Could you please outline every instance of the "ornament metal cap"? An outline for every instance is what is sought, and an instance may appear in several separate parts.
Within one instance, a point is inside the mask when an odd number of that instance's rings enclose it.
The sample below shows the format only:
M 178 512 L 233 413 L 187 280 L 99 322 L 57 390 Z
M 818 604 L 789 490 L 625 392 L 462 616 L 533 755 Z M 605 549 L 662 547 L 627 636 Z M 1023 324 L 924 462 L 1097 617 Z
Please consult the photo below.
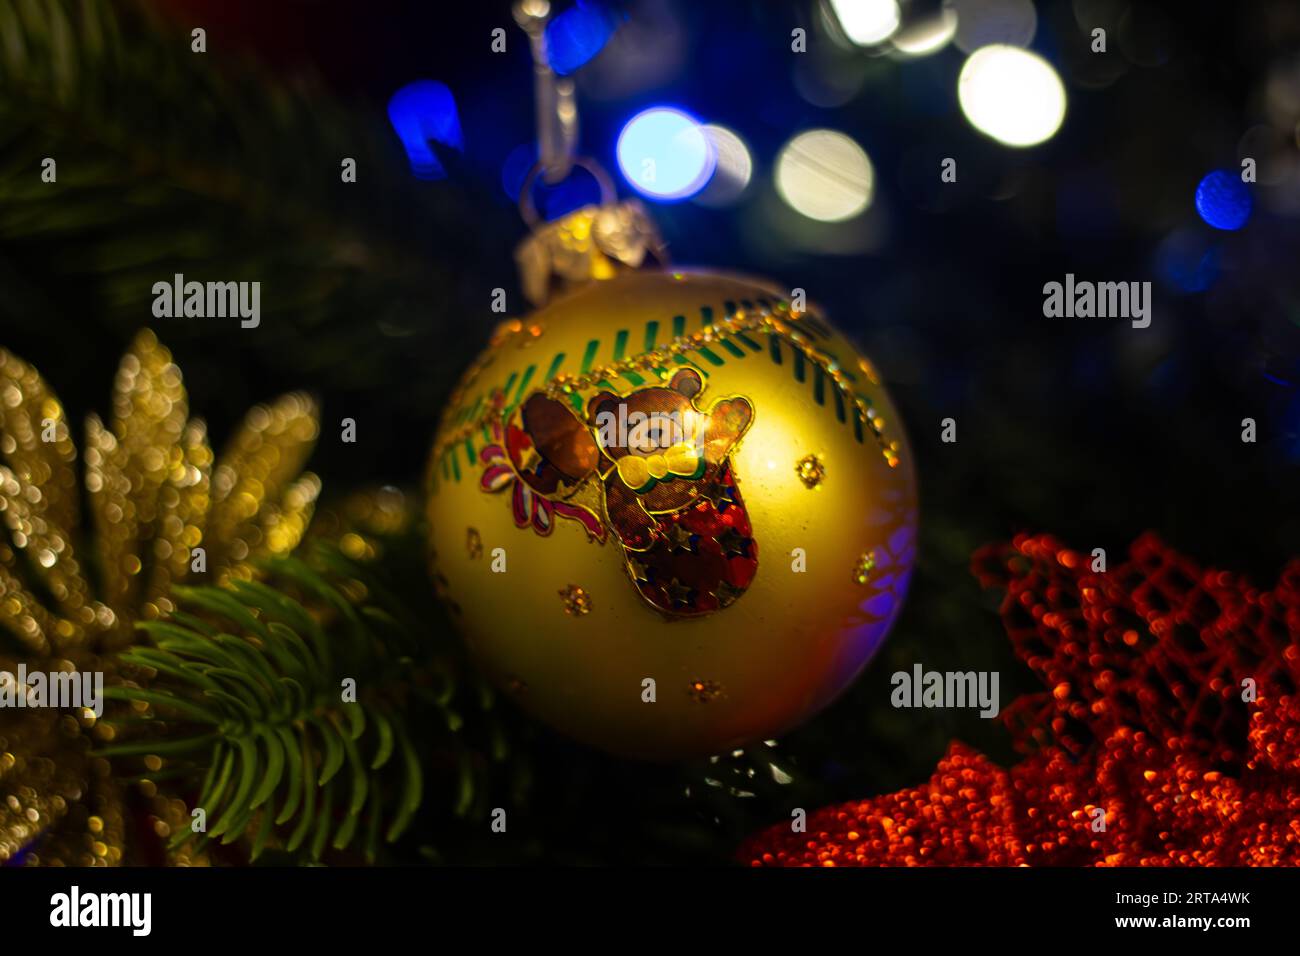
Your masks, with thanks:
M 532 196 L 532 188 L 542 168 L 540 163 L 533 167 L 521 188 L 520 211 L 533 233 L 516 248 L 516 260 L 525 297 L 535 306 L 542 306 L 557 293 L 594 280 L 607 280 L 628 269 L 667 266 L 668 258 L 662 238 L 643 205 L 635 200 L 618 201 L 610 178 L 597 163 L 584 157 L 576 157 L 573 164 L 590 173 L 599 183 L 602 198 L 599 205 L 587 205 L 550 222 L 543 222 L 538 215 Z
M 528 34 L 534 66 L 534 87 L 538 134 L 538 159 L 520 187 L 519 211 L 533 233 L 519 245 L 515 253 L 524 294 L 535 308 L 544 305 L 558 292 L 596 280 L 610 279 L 622 272 L 644 266 L 662 267 L 668 264 L 663 241 L 643 206 L 637 201 L 619 201 L 612 181 L 597 161 L 574 154 L 578 137 L 578 117 L 573 78 L 557 76 L 549 61 L 546 33 L 552 6 L 545 0 L 517 0 L 512 10 L 517 23 Z M 597 181 L 602 196 L 599 205 L 587 205 L 552 222 L 544 222 L 538 214 L 532 193 L 539 174 L 552 187 L 565 180 L 575 168 L 582 168 Z

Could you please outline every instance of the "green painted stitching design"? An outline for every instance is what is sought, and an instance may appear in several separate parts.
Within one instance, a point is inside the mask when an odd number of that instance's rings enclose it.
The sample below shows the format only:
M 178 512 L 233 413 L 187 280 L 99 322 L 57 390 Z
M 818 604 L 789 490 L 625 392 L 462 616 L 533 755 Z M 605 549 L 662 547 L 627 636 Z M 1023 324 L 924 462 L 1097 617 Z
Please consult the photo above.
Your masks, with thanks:
M 462 442 L 449 443 L 439 457 L 443 477 L 460 481 L 460 467 L 457 449 L 463 446 L 471 472 L 478 466 L 472 441 L 467 437 Z M 762 352 L 764 347 L 752 339 L 746 329 L 719 333 L 713 342 L 735 359 L 743 359 L 749 354 L 734 342 L 733 338 L 755 352 Z M 855 440 L 860 444 L 865 441 L 865 423 L 883 447 L 885 438 L 870 414 L 865 417 L 859 402 L 872 409 L 871 398 L 854 391 L 854 413 L 852 417 Z M 520 403 L 538 367 L 531 364 L 520 379 L 517 371 L 510 374 L 501 390 L 508 397 L 513 390 L 515 396 L 504 411 L 509 412 Z M 489 393 L 480 393 L 473 402 L 464 404 L 455 415 L 455 425 L 479 420 Z M 798 318 L 799 328 L 812 340 L 832 337 L 829 328 L 814 316 L 805 313 Z M 820 363 L 814 361 L 813 399 L 824 407 L 827 375 Z M 800 383 L 807 381 L 807 360 L 804 350 L 792 346 L 792 375 Z M 728 360 L 704 344 L 684 349 L 695 353 L 714 367 L 724 366 Z M 589 340 L 584 352 L 581 369 L 583 375 L 590 372 L 600 351 L 601 339 Z M 848 419 L 843 386 L 834 381 L 832 390 L 837 418 L 843 424 Z M 613 362 L 624 360 L 630 332 L 624 329 L 616 332 L 612 352 Z M 769 359 L 775 365 L 784 365 L 780 334 L 769 331 Z M 756 308 L 751 300 L 741 299 L 739 309 L 735 301 L 727 300 L 723 305 L 725 316 L 732 320 L 742 308 L 746 314 Z M 651 319 L 645 326 L 645 351 L 655 350 L 660 323 Z M 783 301 L 773 304 L 770 299 L 759 297 L 757 307 L 764 317 L 789 308 Z M 842 365 L 833 353 L 820 350 L 831 362 L 831 369 L 854 383 L 858 376 Z M 548 383 L 554 381 L 567 356 L 561 351 L 553 357 L 544 379 Z M 629 382 L 631 388 L 642 387 L 647 379 L 629 368 L 615 377 Z M 699 307 L 702 330 L 714 328 L 714 308 L 706 305 Z M 676 315 L 671 319 L 674 341 L 684 336 L 687 323 L 685 315 Z M 583 414 L 585 403 L 578 391 L 567 394 L 571 405 L 577 413 Z M 600 388 L 619 392 L 621 387 L 607 376 L 594 384 Z M 681 351 L 671 357 L 677 365 L 700 365 Z M 485 445 L 491 442 L 491 433 L 486 424 L 481 428 Z M 653 370 L 665 378 L 670 370 L 659 365 Z M 699 366 L 698 371 L 707 378 L 708 370 Z M 894 443 L 885 447 L 889 450 L 897 451 Z
M 564 361 L 566 357 L 565 352 L 558 352 L 555 356 L 544 378 L 549 381 L 555 377 Z

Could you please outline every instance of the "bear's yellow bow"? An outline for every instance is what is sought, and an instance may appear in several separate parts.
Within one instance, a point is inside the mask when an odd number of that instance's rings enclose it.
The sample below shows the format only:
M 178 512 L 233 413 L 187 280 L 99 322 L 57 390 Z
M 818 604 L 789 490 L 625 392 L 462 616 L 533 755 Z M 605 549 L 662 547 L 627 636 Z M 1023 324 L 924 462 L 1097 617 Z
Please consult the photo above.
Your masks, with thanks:
M 669 447 L 661 454 L 653 454 L 645 457 L 629 454 L 617 459 L 616 466 L 619 476 L 628 487 L 635 490 L 641 489 L 657 480 L 662 480 L 670 476 L 696 477 L 700 471 L 701 457 L 700 451 L 694 443 L 682 442 Z

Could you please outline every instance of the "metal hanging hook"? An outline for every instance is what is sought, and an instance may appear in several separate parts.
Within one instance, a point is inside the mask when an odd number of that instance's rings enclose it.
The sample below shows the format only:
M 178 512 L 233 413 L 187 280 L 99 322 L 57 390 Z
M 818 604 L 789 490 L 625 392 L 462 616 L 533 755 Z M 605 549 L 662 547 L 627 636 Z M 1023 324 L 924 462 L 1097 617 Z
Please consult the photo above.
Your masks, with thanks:
M 549 0 L 517 0 L 512 10 L 516 23 L 528 34 L 534 66 L 534 83 L 539 162 L 545 184 L 555 185 L 567 177 L 573 168 L 578 137 L 578 118 L 573 78 L 557 76 L 550 64 L 545 32 L 551 13 Z
M 536 181 L 543 168 L 540 162 L 532 167 L 526 176 L 520 191 L 519 202 L 520 214 L 530 229 L 536 230 L 543 225 L 543 220 L 538 212 L 533 194 Z M 578 168 L 585 170 L 595 179 L 600 192 L 600 204 L 607 207 L 617 203 L 617 193 L 613 182 L 602 166 L 593 159 L 586 157 L 571 157 L 570 162 L 571 169 Z
M 533 63 L 538 145 L 538 159 L 526 176 L 519 195 L 519 212 L 531 231 L 515 252 L 526 297 L 536 306 L 545 303 L 556 290 L 613 277 L 629 269 L 666 266 L 668 260 L 663 240 L 642 206 L 634 200 L 619 202 L 614 182 L 599 163 L 590 157 L 577 155 L 578 119 L 573 79 L 556 75 L 550 64 L 546 36 L 551 9 L 549 0 L 517 0 L 512 9 L 515 20 L 529 36 Z M 588 204 L 548 222 L 539 215 L 533 193 L 538 181 L 553 187 L 571 175 L 576 168 L 593 175 L 600 189 L 600 205 Z

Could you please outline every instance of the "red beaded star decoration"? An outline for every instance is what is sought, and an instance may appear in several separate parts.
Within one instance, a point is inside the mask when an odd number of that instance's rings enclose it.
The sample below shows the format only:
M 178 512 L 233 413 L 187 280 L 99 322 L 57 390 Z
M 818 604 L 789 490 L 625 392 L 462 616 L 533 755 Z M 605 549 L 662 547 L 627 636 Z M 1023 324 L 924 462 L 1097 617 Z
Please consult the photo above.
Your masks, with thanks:
M 1287 564 L 1273 590 L 1260 590 L 1239 574 L 1203 568 L 1148 533 L 1132 545 L 1127 563 L 1107 571 L 1093 570 L 1093 559 L 1045 535 L 1021 535 L 1010 544 L 984 547 L 973 558 L 973 570 L 984 585 L 1006 590 L 1000 614 L 1017 653 L 1049 689 L 1017 699 L 1002 715 L 1026 759 L 1006 771 L 955 741 L 926 785 L 815 811 L 801 834 L 784 824 L 752 836 L 739 850 L 740 859 L 754 866 L 919 865 L 1300 865 L 1300 558 Z

